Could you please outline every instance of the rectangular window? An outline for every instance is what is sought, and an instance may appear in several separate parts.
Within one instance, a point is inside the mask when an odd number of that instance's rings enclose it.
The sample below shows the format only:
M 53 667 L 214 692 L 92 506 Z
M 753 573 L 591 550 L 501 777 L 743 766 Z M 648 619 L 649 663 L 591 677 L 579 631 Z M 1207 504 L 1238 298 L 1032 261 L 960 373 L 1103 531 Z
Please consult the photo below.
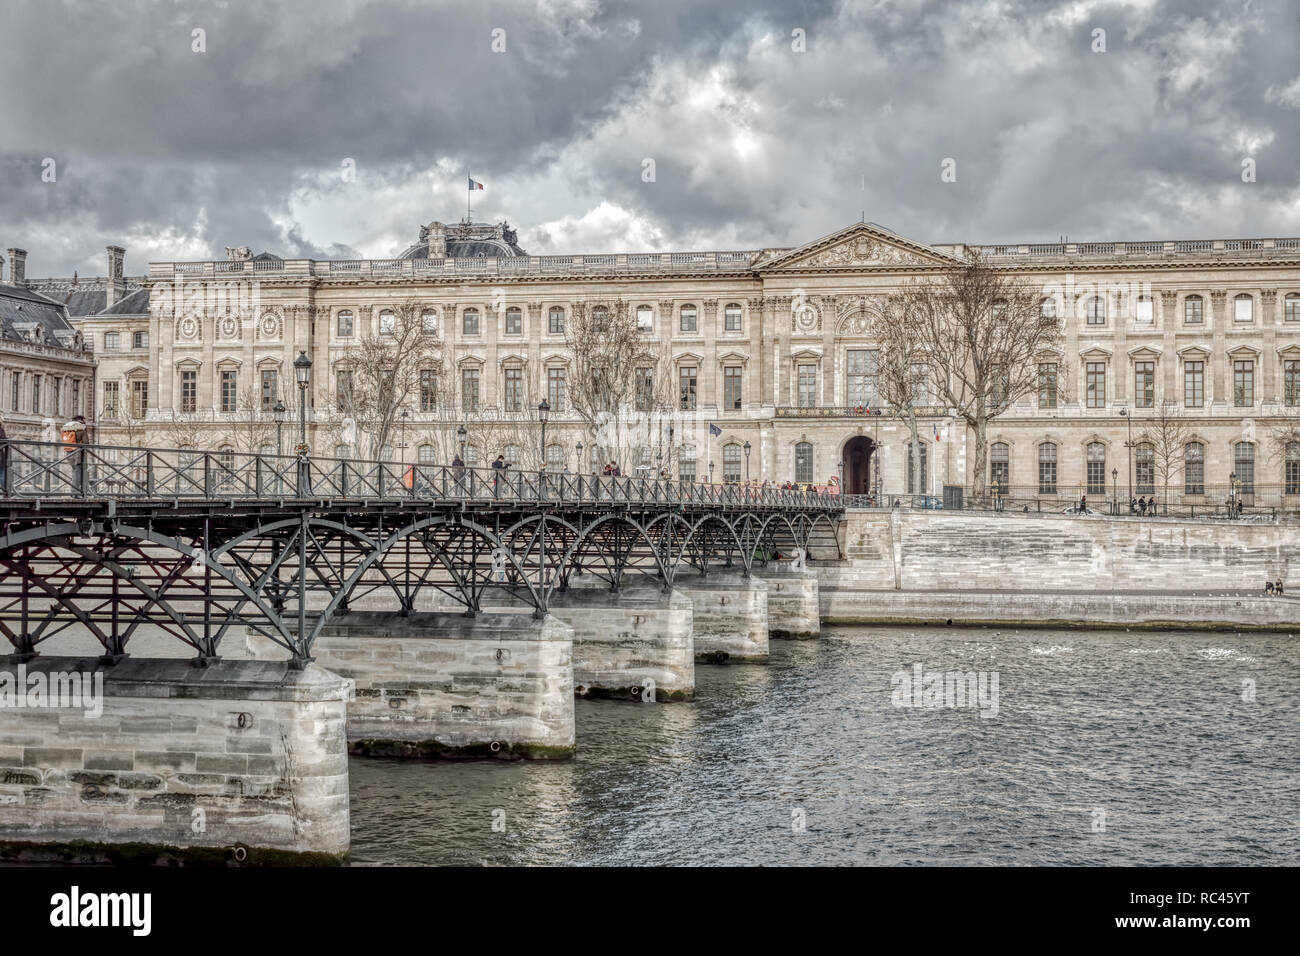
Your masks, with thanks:
M 337 317 L 337 333 L 338 337 L 345 338 L 351 337 L 354 333 L 354 314 L 350 311 L 341 311 Z
M 475 368 L 462 369 L 462 410 L 467 411 L 474 411 L 478 409 L 480 398 L 480 370 Z
M 237 409 L 237 372 L 224 369 L 221 373 L 220 390 L 220 410 L 225 413 L 234 413 Z
M 548 332 L 551 334 L 562 334 L 564 331 L 564 312 L 562 308 L 556 307 L 550 310 L 548 316 Z
M 817 369 L 816 365 L 799 365 L 797 372 L 797 407 L 806 408 L 816 407 L 816 391 Z
M 1199 408 L 1204 406 L 1204 363 L 1200 361 L 1186 361 L 1184 366 L 1185 392 L 1185 406 L 1189 408 Z
M 142 419 L 146 416 L 149 406 L 149 390 L 148 381 L 144 379 L 136 379 L 131 382 L 131 413 L 133 418 Z
M 694 482 L 696 480 L 697 468 L 697 460 L 693 457 L 686 457 L 684 454 L 679 465 L 679 476 L 682 481 Z
M 41 393 L 42 377 L 39 375 L 33 375 L 32 380 L 33 389 L 32 394 L 32 413 L 41 413 Z
M 1057 494 L 1057 446 L 1049 443 L 1039 446 L 1039 494 Z
M 1203 324 L 1203 301 L 1200 296 L 1190 296 L 1185 301 L 1185 324 Z
M 15 371 L 11 374 L 10 407 L 13 410 L 18 412 L 20 403 L 20 384 L 21 380 L 19 372 Z
M 655 391 L 654 370 L 650 367 L 641 367 L 636 370 L 636 407 L 638 411 L 651 411 L 654 405 Z
M 70 383 L 71 395 L 71 404 L 74 415 L 78 414 L 82 414 L 80 388 L 81 384 L 80 380 L 74 379 Z
M 725 367 L 724 372 L 724 409 L 729 410 L 740 410 L 742 406 L 742 383 L 743 369 L 739 367 Z
M 1239 323 L 1248 323 L 1253 321 L 1253 298 L 1247 295 L 1239 295 L 1234 300 L 1234 320 Z
M 180 372 L 180 413 L 192 413 L 196 411 L 197 397 L 197 372 L 188 370 Z
M 62 398 L 62 379 L 59 377 L 51 377 L 50 381 L 51 385 L 51 413 L 57 416 L 62 414 L 61 400 Z
M 1147 297 L 1140 297 L 1135 304 L 1135 322 L 1139 324 L 1152 324 L 1154 320 L 1153 300 Z
M 1106 318 L 1106 310 L 1104 300 L 1099 296 L 1094 296 L 1088 299 L 1086 308 L 1087 324 L 1091 326 L 1100 326 L 1105 324 Z
M 680 405 L 683 410 L 695 410 L 697 406 L 697 389 L 698 383 L 697 368 L 692 366 L 681 366 L 679 370 Z
M 1286 360 L 1284 364 L 1284 405 L 1293 407 L 1300 405 L 1300 361 L 1294 360 Z
M 1239 492 L 1244 495 L 1252 495 L 1256 492 L 1254 486 L 1255 462 L 1255 446 L 1248 442 L 1240 442 L 1235 445 L 1234 466 L 1234 472 L 1239 483 Z
M 560 413 L 564 411 L 566 391 L 566 370 L 562 368 L 548 368 L 547 373 L 547 400 L 551 412 Z
M 653 332 L 653 309 L 649 306 L 639 306 L 636 311 L 636 322 L 638 332 L 647 333 Z
M 1283 494 L 1290 495 L 1300 495 L 1300 448 L 1297 447 L 1297 443 L 1290 443 L 1287 449 L 1285 461 L 1284 476 L 1285 485 Z
M 353 374 L 351 370 L 344 369 L 336 372 L 336 402 L 338 410 L 346 411 L 352 407 L 353 381 Z
M 1086 367 L 1086 405 L 1090 408 L 1105 408 L 1106 367 L 1104 362 L 1089 362 Z
M 847 399 L 850 407 L 868 409 L 876 403 L 879 365 L 879 352 L 874 350 L 862 350 L 854 349 L 847 352 Z
M 118 382 L 105 382 L 103 396 L 103 415 L 108 418 L 117 418 L 119 413 L 120 391 Z
M 697 310 L 692 306 L 684 306 L 680 312 L 680 330 L 684 332 L 696 332 L 698 327 Z
M 1155 362 L 1135 362 L 1134 402 L 1136 408 L 1154 408 L 1154 401 L 1155 379 Z
M 119 333 L 115 331 L 104 333 L 104 346 L 105 350 L 115 350 L 119 349 Z
M 505 332 L 509 335 L 515 335 L 522 334 L 522 310 L 515 308 L 511 308 L 506 310 L 505 323 Z
M 1253 406 L 1254 391 L 1253 384 L 1254 362 L 1250 360 L 1236 360 L 1234 364 L 1234 405 L 1238 407 L 1248 407 Z
M 1038 406 L 1042 408 L 1053 409 L 1057 407 L 1058 401 L 1058 369 L 1056 363 L 1040 363 L 1038 378 Z
M 741 447 L 733 443 L 723 447 L 723 481 L 729 483 L 738 483 L 741 479 Z
M 148 331 L 134 331 L 132 337 L 132 347 L 135 349 L 148 349 Z
M 479 314 L 477 310 L 473 309 L 468 309 L 463 314 L 462 321 L 463 335 L 479 335 Z
M 523 407 L 523 371 L 519 368 L 505 368 L 504 409 L 509 412 L 520 412 Z
M 437 409 L 437 377 L 434 369 L 421 369 L 419 373 L 419 408 L 421 412 L 431 412 Z
M 802 484 L 808 484 L 813 482 L 815 477 L 813 462 L 813 447 L 811 443 L 801 442 L 796 445 L 795 452 L 795 481 Z
M 725 331 L 735 331 L 737 332 L 742 330 L 742 308 L 737 304 L 732 304 L 725 307 L 724 318 L 724 327 Z
M 1204 483 L 1204 446 L 1199 443 L 1193 442 L 1185 446 L 1184 468 L 1185 484 L 1185 495 L 1201 495 L 1205 494 Z
M 278 370 L 272 369 L 263 369 L 261 373 L 260 404 L 262 411 L 272 411 L 278 395 Z

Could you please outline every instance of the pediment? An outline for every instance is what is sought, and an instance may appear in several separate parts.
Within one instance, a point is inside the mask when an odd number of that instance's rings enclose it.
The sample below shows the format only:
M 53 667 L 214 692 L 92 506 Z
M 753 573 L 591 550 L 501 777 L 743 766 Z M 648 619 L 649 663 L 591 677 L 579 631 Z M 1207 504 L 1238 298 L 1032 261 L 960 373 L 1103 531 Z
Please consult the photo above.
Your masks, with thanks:
M 948 266 L 965 262 L 961 258 L 891 233 L 872 224 L 857 223 L 806 245 L 782 253 L 755 268 L 760 272 L 776 272 L 815 269 L 863 269 L 908 266 Z

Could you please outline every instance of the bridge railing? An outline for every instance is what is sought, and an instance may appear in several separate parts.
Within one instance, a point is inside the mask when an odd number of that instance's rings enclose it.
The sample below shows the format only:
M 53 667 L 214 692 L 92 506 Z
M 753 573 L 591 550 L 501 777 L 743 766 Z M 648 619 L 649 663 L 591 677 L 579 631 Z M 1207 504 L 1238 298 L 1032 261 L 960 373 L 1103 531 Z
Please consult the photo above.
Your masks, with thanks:
M 166 449 L 6 440 L 0 442 L 0 497 L 5 499 L 182 500 L 308 500 L 333 499 L 556 503 L 604 505 L 688 504 L 732 508 L 840 508 L 842 496 L 814 490 L 792 490 L 631 476 L 618 477 L 471 467 L 454 465 L 242 453 L 228 450 Z

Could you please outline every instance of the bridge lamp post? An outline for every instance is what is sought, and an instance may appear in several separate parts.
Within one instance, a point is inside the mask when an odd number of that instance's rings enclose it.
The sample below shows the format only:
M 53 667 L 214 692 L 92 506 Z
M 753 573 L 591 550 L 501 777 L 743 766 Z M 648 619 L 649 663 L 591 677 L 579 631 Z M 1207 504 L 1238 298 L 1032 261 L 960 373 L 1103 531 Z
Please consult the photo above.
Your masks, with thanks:
M 282 431 L 286 416 L 286 408 L 282 400 L 277 398 L 272 409 L 276 426 L 276 433 L 277 437 L 276 450 L 277 455 L 283 455 L 282 444 Z
M 458 427 L 456 434 L 457 434 L 459 445 L 459 458 L 464 461 L 467 433 L 467 428 L 463 424 Z
M 307 393 L 310 385 L 312 361 L 303 350 L 293 362 L 295 378 L 300 391 L 300 441 L 301 453 L 305 455 L 307 450 L 306 415 Z
M 1113 509 L 1115 514 L 1119 514 L 1119 505 L 1117 493 L 1117 479 L 1118 473 L 1117 468 L 1112 468 L 1113 495 L 1114 503 Z
M 546 458 L 546 426 L 549 418 L 550 406 L 548 400 L 544 399 L 539 403 L 537 408 L 539 420 L 541 425 L 541 455 L 542 469 L 545 470 Z
M 749 466 L 749 462 L 751 451 L 751 443 L 747 441 L 743 444 L 743 449 L 745 457 L 745 474 L 746 482 L 748 482 L 750 477 Z
M 577 464 L 577 473 L 581 476 L 584 465 L 583 453 L 584 445 L 581 441 L 576 442 Z
M 402 450 L 404 460 L 407 447 L 406 436 L 406 428 L 410 415 L 409 409 L 404 407 L 401 413 L 401 427 L 400 446 Z
M 709 482 L 711 486 L 713 483 L 713 476 L 715 464 L 712 460 L 709 463 L 709 473 L 710 477 Z

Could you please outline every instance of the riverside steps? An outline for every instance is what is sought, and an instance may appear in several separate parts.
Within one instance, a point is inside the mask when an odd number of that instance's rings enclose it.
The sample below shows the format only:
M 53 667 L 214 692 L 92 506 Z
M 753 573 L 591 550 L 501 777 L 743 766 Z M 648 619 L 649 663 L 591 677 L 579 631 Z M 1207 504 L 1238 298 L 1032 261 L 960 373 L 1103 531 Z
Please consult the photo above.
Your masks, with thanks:
M 347 747 L 352 754 L 424 758 L 567 759 L 575 754 L 573 655 L 573 629 L 553 614 L 539 619 L 528 613 L 487 610 L 470 619 L 462 613 L 428 612 L 401 613 L 355 610 L 331 620 L 313 645 L 318 663 L 355 681 L 356 692 L 347 714 Z M 250 652 L 260 659 L 282 652 L 263 637 L 249 638 Z
M 768 635 L 770 639 L 801 640 L 819 637 L 821 629 L 820 590 L 817 574 L 812 570 L 795 570 L 789 562 L 773 562 L 763 566 L 756 566 L 750 574 L 767 582 Z
M 348 769 L 345 718 L 353 683 L 315 664 L 294 670 L 287 662 L 221 661 L 197 668 L 191 660 L 127 658 L 111 664 L 98 657 L 0 656 L 0 699 L 9 695 L 0 718 L 0 860 L 120 863 L 173 863 L 318 864 L 343 862 L 350 847 Z M 52 696 L 61 679 L 66 692 L 37 704 L 30 688 L 42 683 Z M 78 706 L 69 706 L 68 675 L 80 676 L 83 687 Z M 19 707 L 12 696 L 27 691 Z
M 767 663 L 769 654 L 768 615 L 768 582 L 761 578 L 734 571 L 717 571 L 706 575 L 679 575 L 675 584 L 691 600 L 695 659 L 697 663 L 721 664 L 728 663 Z

